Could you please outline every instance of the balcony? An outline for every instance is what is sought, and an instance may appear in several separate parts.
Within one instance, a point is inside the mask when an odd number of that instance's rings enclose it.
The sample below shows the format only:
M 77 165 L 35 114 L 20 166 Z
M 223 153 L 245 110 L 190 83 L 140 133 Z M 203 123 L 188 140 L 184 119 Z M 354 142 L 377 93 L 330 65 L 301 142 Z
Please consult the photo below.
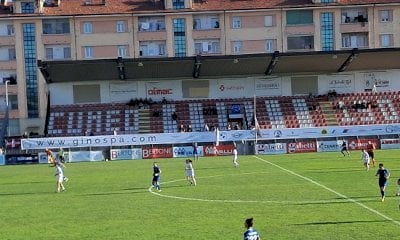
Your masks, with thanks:
M 0 61 L 0 70 L 16 70 L 17 68 L 17 61 L 15 60 L 10 60 L 8 61 Z
M 343 33 L 363 32 L 368 32 L 369 30 L 369 26 L 368 22 L 354 22 L 350 23 L 342 23 L 340 26 L 340 32 Z
M 145 32 L 139 31 L 141 32 L 137 32 L 137 37 L 138 41 L 166 41 L 167 39 L 167 33 L 164 31 L 146 32 Z
M 11 35 L 3 35 L 1 36 L 0 37 L 0 46 L 14 46 L 15 44 L 15 36 Z
M 42 37 L 42 42 L 44 45 L 55 44 L 71 44 L 72 40 L 72 36 L 69 34 L 43 34 Z
M 207 29 L 205 30 L 193 30 L 192 34 L 192 38 L 195 39 L 220 39 L 221 37 L 221 30 L 219 29 Z

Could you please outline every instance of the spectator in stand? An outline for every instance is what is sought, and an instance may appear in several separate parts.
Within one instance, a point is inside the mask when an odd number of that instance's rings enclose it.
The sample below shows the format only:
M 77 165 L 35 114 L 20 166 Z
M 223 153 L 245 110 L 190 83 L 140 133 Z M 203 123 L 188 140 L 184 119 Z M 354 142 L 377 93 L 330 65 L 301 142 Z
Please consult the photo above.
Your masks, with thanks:
M 161 104 L 167 104 L 168 103 L 165 97 L 163 97 L 161 102 L 163 103 Z
M 178 132 L 185 132 L 185 129 L 182 123 L 178 129 Z
M 192 132 L 192 126 L 191 125 L 187 125 L 189 126 L 187 127 L 186 132 Z
M 208 132 L 209 130 L 209 125 L 208 127 L 207 122 L 204 126 L 204 131 Z
M 228 123 L 227 128 L 228 131 L 232 130 L 231 123 Z
M 177 114 L 175 113 L 177 112 L 173 112 L 171 116 L 172 120 L 176 121 L 178 118 Z

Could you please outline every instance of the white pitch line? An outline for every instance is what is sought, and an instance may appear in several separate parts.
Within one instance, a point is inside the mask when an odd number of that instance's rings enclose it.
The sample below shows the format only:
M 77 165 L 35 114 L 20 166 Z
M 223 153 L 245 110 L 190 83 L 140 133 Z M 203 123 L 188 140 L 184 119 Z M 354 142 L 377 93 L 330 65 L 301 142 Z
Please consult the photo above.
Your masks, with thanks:
M 195 201 L 208 202 L 231 203 L 259 203 L 282 204 L 316 204 L 327 203 L 325 204 L 332 203 L 339 203 L 350 202 L 346 199 L 323 200 L 305 201 L 289 201 L 275 200 L 277 201 L 269 200 L 238 200 L 216 199 L 206 199 L 198 198 L 182 197 L 171 195 L 164 194 L 166 192 L 161 193 L 152 191 L 153 187 L 151 185 L 148 189 L 149 192 L 155 195 L 162 197 L 181 200 Z M 161 183 L 161 185 L 182 181 L 186 181 L 186 179 L 177 179 Z M 213 178 L 220 177 L 224 177 L 227 175 L 214 175 L 212 176 L 201 177 L 197 179 Z M 232 174 L 229 175 L 243 175 L 264 173 L 266 172 L 248 172 L 250 173 Z M 372 199 L 366 199 L 371 201 Z
M 383 214 L 376 210 L 369 207 L 364 204 L 357 201 L 326 186 L 311 179 L 307 177 L 301 175 L 297 173 L 280 166 L 269 161 L 261 158 L 257 156 L 253 156 L 256 158 L 271 165 L 291 174 L 310 182 L 320 187 L 324 188 L 324 189 L 333 193 L 345 199 L 350 202 L 354 203 L 378 215 L 384 218 L 385 219 L 390 221 L 400 226 L 400 222 L 395 220 L 392 218 Z

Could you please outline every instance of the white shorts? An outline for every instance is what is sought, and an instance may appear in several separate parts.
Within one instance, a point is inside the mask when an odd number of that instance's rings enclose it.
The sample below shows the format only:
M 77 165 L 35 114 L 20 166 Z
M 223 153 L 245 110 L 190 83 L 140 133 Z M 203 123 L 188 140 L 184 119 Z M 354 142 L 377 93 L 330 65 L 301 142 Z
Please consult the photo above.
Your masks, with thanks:
M 188 177 L 193 177 L 194 175 L 194 170 L 186 170 L 186 173 Z
M 57 175 L 56 178 L 56 179 L 58 183 L 62 183 L 64 181 L 64 177 L 63 174 L 59 174 L 61 175 Z

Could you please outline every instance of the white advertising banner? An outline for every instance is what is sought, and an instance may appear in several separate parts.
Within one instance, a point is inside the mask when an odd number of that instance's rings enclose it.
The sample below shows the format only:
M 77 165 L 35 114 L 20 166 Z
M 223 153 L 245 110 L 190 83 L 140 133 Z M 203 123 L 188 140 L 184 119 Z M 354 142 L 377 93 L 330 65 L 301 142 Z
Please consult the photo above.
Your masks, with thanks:
M 219 98 L 230 98 L 235 95 L 235 98 L 245 97 L 245 85 L 246 85 L 245 81 L 233 80 L 218 80 L 217 89 L 217 94 Z
M 182 97 L 182 93 L 181 89 L 182 89 L 181 81 L 167 81 L 163 82 L 146 82 L 146 97 L 156 101 L 160 101 L 164 98 L 168 100 L 171 99 L 181 99 Z
M 194 150 L 192 146 L 185 146 L 181 147 L 173 147 L 173 157 L 176 158 L 181 158 L 179 157 L 185 158 L 189 158 L 193 157 L 193 150 Z M 197 146 L 198 157 L 199 156 L 204 156 L 203 151 L 203 146 Z
M 390 89 L 390 81 L 389 74 L 385 71 L 381 71 L 383 72 L 365 72 L 361 73 L 362 75 L 362 80 L 366 89 L 372 89 L 374 85 L 376 85 L 377 91 L 382 91 Z
M 0 165 L 5 165 L 5 155 L 4 154 L 0 154 Z
M 95 161 L 102 161 L 105 159 L 102 151 L 81 151 L 77 152 L 71 152 L 69 162 L 78 162 Z
M 45 138 L 27 138 L 21 140 L 21 149 L 25 150 L 32 149 L 57 149 L 61 147 L 65 149 L 69 148 L 90 147 L 115 146 L 147 145 L 154 144 L 171 144 L 182 143 L 209 142 L 216 142 L 217 138 L 216 132 L 191 132 L 189 133 L 175 133 L 153 134 L 133 134 L 123 135 L 81 136 L 67 137 Z M 259 133 L 257 137 L 258 141 L 266 140 L 285 139 L 298 139 L 334 137 L 341 137 L 383 135 L 400 134 L 400 124 L 392 124 L 388 125 L 369 125 L 347 126 L 336 126 L 312 128 L 306 128 L 266 129 L 258 130 Z M 255 141 L 255 130 L 234 130 L 232 131 L 218 131 L 218 138 L 219 142 Z
M 137 93 L 138 89 L 137 84 L 136 82 L 124 82 L 120 83 L 110 83 L 109 85 L 110 91 L 110 99 L 112 102 L 125 101 L 130 99 L 134 99 L 138 97 Z
M 256 154 L 264 155 L 277 154 L 286 154 L 287 152 L 287 144 L 285 143 L 275 143 L 271 144 L 257 144 L 256 147 Z
M 320 152 L 334 152 L 341 151 L 342 146 L 343 142 L 342 140 L 339 140 L 335 141 L 318 141 L 317 144 L 317 151 Z
M 329 75 L 323 76 L 327 79 L 328 85 L 328 89 L 331 90 L 336 90 L 339 92 L 346 92 L 350 91 L 354 89 L 354 76 L 352 75 L 340 74 L 336 74 L 334 75 Z
M 382 139 L 380 140 L 381 142 L 381 149 L 400 149 L 400 139 Z
M 281 78 L 270 78 L 268 79 L 255 79 L 255 92 L 256 96 L 278 96 L 282 95 L 281 80 L 282 82 Z
M 113 160 L 128 160 L 141 159 L 142 157 L 142 149 L 140 148 L 136 148 L 132 149 L 111 149 L 110 152 L 110 159 Z

